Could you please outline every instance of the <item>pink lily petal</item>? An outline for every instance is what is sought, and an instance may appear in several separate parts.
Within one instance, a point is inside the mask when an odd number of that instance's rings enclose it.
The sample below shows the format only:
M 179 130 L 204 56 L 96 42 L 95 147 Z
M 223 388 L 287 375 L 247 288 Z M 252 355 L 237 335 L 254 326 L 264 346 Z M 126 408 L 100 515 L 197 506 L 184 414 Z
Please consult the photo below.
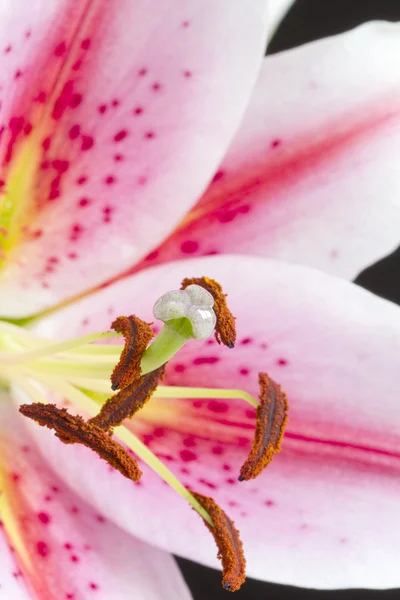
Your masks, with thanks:
M 266 0 L 256 0 L 250 9 L 240 0 L 193 2 L 166 2 L 161 9 L 153 0 L 93 1 L 87 6 L 79 2 L 49 2 L 40 10 L 25 11 L 25 2 L 21 0 L 7 7 L 6 18 L 2 20 L 4 50 L 1 63 L 14 65 L 0 79 L 4 95 L 12 82 L 10 97 L 4 110 L 2 147 L 4 164 L 3 189 L 20 200 L 20 224 L 8 232 L 11 248 L 0 278 L 1 290 L 0 315 L 15 316 L 31 314 L 102 283 L 128 267 L 162 240 L 200 196 L 222 158 L 242 116 L 262 59 L 266 33 Z
M 150 255 L 145 265 L 194 256 L 230 252 L 260 255 L 315 267 L 346 278 L 353 278 L 361 270 L 394 249 L 399 243 L 400 215 L 400 189 L 397 160 L 400 149 L 400 81 L 397 57 L 400 51 L 400 25 L 376 23 L 363 26 L 348 33 L 266 58 L 263 69 L 242 126 L 207 192 L 168 241 Z
M 257 372 L 266 370 L 287 391 L 290 407 L 288 427 L 281 453 L 257 480 L 239 483 L 236 478 L 248 451 L 254 428 L 254 410 L 240 401 L 152 399 L 145 411 L 137 415 L 131 425 L 185 483 L 202 493 L 209 493 L 231 513 L 243 535 L 250 574 L 261 579 L 312 587 L 397 587 L 400 583 L 396 550 L 400 533 L 400 451 L 398 360 L 400 348 L 400 309 L 352 284 L 311 269 L 258 258 L 227 256 L 177 262 L 144 271 L 105 289 L 43 320 L 38 329 L 48 337 L 104 328 L 115 315 L 133 312 L 149 320 L 153 301 L 165 291 L 176 288 L 183 277 L 204 274 L 219 280 L 228 294 L 229 305 L 237 318 L 238 344 L 232 351 L 213 342 L 189 343 L 167 367 L 167 383 L 174 385 L 240 388 L 257 395 Z M 144 466 L 143 484 L 135 488 L 116 473 L 109 474 L 101 461 L 84 449 L 70 449 L 36 426 L 33 433 L 53 464 L 63 464 L 63 475 L 76 491 L 131 533 L 178 554 L 215 566 L 213 545 L 204 532 L 200 519 Z M 90 470 L 79 468 L 80 460 L 90 461 Z
M 2 488 L 2 517 L 4 521 L 0 536 L 1 582 L 0 597 L 9 600 L 24 600 L 30 598 L 45 600 L 116 600 L 132 597 L 160 600 L 167 597 L 189 600 L 191 596 L 172 557 L 125 533 L 83 501 L 69 488 L 60 476 L 60 464 L 55 471 L 45 461 L 32 440 L 13 403 L 3 396 L 1 406 L 1 432 L 0 436 Z M 11 554 L 6 544 L 6 539 L 13 549 Z

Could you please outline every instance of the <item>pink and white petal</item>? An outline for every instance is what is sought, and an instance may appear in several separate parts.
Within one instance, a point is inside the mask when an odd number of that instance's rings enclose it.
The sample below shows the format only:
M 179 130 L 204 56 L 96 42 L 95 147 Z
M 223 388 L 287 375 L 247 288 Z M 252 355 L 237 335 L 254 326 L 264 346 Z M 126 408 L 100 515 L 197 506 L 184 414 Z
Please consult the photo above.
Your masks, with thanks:
M 266 58 L 257 86 L 241 127 L 212 183 L 203 197 L 177 230 L 162 246 L 149 255 L 145 265 L 194 256 L 229 252 L 259 255 L 315 267 L 351 280 L 363 269 L 394 249 L 400 241 L 400 189 L 397 158 L 400 152 L 400 73 L 398 56 L 400 52 L 400 25 L 381 22 L 366 25 L 347 33 Z
M 32 598 L 21 578 L 14 558 L 12 549 L 9 546 L 3 531 L 3 526 L 0 527 L 0 562 L 1 566 L 0 579 L 0 596 L 1 600 L 31 600 Z
M 42 600 L 88 600 L 95 597 L 101 600 L 119 600 L 125 596 L 146 600 L 159 600 L 166 597 L 189 600 L 191 596 L 173 559 L 169 554 L 157 549 L 129 535 L 92 508 L 71 490 L 62 478 L 62 464 L 58 464 L 55 471 L 44 460 L 30 436 L 25 423 L 19 414 L 15 403 L 9 398 L 1 404 L 1 440 L 2 510 L 3 526 L 0 538 L 1 551 L 7 551 L 6 539 L 13 549 L 11 554 L 5 555 L 2 564 L 2 584 L 0 598 L 20 600 L 35 598 Z
M 103 0 L 60 2 L 44 11 L 43 21 L 38 20 L 42 3 L 35 3 L 34 19 L 29 10 L 25 18 L 25 1 L 6 6 L 11 15 L 2 23 L 4 44 L 11 28 L 12 36 L 11 52 L 3 54 L 1 62 L 14 61 L 0 81 L 6 91 L 11 76 L 15 79 L 10 97 L 2 112 L 5 205 L 15 219 L 5 225 L 9 236 L 3 239 L 6 260 L 0 275 L 1 295 L 0 314 L 14 317 L 37 312 L 106 281 L 141 258 L 165 237 L 202 194 L 225 153 L 244 112 L 262 60 L 266 34 L 267 0 L 255 0 L 250 8 L 240 0 L 189 2 L 168 1 L 161 7 L 153 0 Z
M 400 533 L 400 452 L 398 357 L 400 348 L 400 308 L 352 284 L 308 268 L 257 258 L 231 256 L 194 259 L 158 266 L 121 281 L 44 319 L 37 327 L 42 334 L 50 337 L 106 328 L 114 315 L 135 313 L 150 320 L 153 301 L 164 292 L 178 287 L 182 277 L 206 274 L 221 282 L 237 320 L 238 343 L 232 351 L 213 342 L 189 343 L 168 366 L 166 381 L 173 385 L 240 388 L 257 395 L 257 372 L 266 370 L 287 392 L 290 405 L 289 422 L 281 453 L 257 480 L 239 484 L 236 479 L 249 448 L 254 426 L 254 411 L 237 401 L 199 400 L 154 400 L 130 425 L 185 483 L 204 493 L 210 493 L 235 519 L 245 542 L 249 574 L 262 579 L 310 587 L 395 587 L 400 584 L 396 550 Z M 105 514 L 133 534 L 183 556 L 217 567 L 212 543 L 195 514 L 145 467 L 142 486 L 133 487 L 116 473 L 108 473 L 107 468 L 84 448 L 74 450 L 59 443 L 50 433 L 36 427 L 32 432 L 52 463 L 66 465 L 63 474 L 71 486 Z M 90 470 L 75 468 L 82 459 L 92 461 Z

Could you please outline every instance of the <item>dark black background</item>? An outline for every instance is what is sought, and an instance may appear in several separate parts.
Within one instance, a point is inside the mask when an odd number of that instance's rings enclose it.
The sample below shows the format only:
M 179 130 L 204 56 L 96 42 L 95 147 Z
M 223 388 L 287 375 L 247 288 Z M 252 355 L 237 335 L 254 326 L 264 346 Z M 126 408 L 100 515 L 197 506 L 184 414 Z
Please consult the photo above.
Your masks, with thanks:
M 345 31 L 367 21 L 378 19 L 400 21 L 400 0 L 297 0 L 278 30 L 269 48 L 268 53 L 278 52 L 317 39 Z M 400 589 L 380 591 L 364 590 L 318 591 L 266 583 L 249 579 L 242 589 L 232 597 L 236 600 L 347 600 L 400 600 Z M 400 249 L 396 252 L 365 271 L 356 279 L 357 283 L 381 296 L 400 304 Z M 206 568 L 183 559 L 177 559 L 181 569 L 195 600 L 227 600 L 231 596 L 221 588 L 221 572 Z M 400 542 L 399 544 L 399 572 L 400 570 Z

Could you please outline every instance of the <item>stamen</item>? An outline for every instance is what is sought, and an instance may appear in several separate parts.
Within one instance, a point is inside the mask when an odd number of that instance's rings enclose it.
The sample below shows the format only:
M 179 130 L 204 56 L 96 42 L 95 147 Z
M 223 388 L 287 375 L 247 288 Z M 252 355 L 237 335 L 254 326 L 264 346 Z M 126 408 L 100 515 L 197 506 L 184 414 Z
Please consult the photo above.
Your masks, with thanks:
M 280 452 L 280 446 L 287 420 L 288 402 L 285 394 L 279 385 L 275 382 L 265 373 L 259 373 L 260 395 L 259 397 L 260 401 L 256 414 L 257 421 L 255 435 L 251 450 L 247 459 L 241 468 L 239 477 L 239 481 L 248 480 L 257 477 L 261 472 L 271 461 L 274 454 Z
M 80 443 L 93 450 L 104 460 L 110 465 L 120 471 L 122 475 L 136 482 L 139 481 L 142 474 L 135 459 L 127 453 L 125 449 L 111 438 L 108 434 L 94 424 L 86 422 L 82 417 L 70 415 L 66 409 L 59 409 L 53 404 L 32 403 L 21 405 L 19 411 L 25 416 L 35 421 L 40 425 L 55 430 L 58 438 L 65 443 Z
M 230 311 L 226 302 L 226 296 L 223 292 L 221 285 L 213 279 L 206 277 L 202 277 L 198 278 L 186 278 L 182 281 L 181 288 L 183 290 L 194 284 L 202 287 L 210 293 L 214 299 L 214 304 L 213 308 L 216 315 L 217 320 L 215 328 L 215 338 L 218 343 L 222 343 L 230 348 L 234 347 L 236 339 L 235 318 Z
M 150 398 L 157 387 L 159 379 L 163 376 L 164 370 L 164 365 L 156 370 L 144 375 L 139 379 L 135 381 L 115 395 L 107 400 L 98 415 L 92 418 L 89 422 L 106 431 L 110 431 L 113 427 L 120 425 L 125 418 L 131 418 Z
M 122 333 L 125 339 L 125 345 L 118 363 L 115 367 L 111 376 L 112 390 L 126 387 L 141 376 L 141 360 L 148 344 L 154 335 L 149 325 L 134 315 L 127 317 L 121 316 L 114 320 L 111 327 L 119 333 Z
M 204 522 L 213 536 L 218 548 L 218 553 L 217 557 L 221 560 L 223 571 L 222 585 L 225 590 L 234 592 L 238 590 L 244 582 L 246 577 L 245 572 L 246 562 L 243 550 L 243 546 L 237 529 L 235 528 L 234 523 L 212 498 L 193 492 L 191 493 L 210 515 L 213 522 L 214 526 L 210 526 L 208 522 Z

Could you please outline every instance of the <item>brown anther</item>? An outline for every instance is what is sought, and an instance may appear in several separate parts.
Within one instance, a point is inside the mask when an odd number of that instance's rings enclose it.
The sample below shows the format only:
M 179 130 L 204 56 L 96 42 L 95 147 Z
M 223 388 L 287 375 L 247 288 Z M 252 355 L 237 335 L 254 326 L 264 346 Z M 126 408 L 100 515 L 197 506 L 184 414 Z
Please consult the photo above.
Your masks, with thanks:
M 238 531 L 235 527 L 233 522 L 212 498 L 193 492 L 191 493 L 209 514 L 214 524 L 214 528 L 205 521 L 204 522 L 213 536 L 218 548 L 218 553 L 217 557 L 221 560 L 223 571 L 222 585 L 225 590 L 234 592 L 238 590 L 244 582 L 246 577 L 245 571 L 246 565 L 242 542 Z
M 234 347 L 236 339 L 235 317 L 232 314 L 227 305 L 226 298 L 227 294 L 224 294 L 221 285 L 213 279 L 206 277 L 201 277 L 197 278 L 186 278 L 182 281 L 181 288 L 183 290 L 191 284 L 195 284 L 200 286 L 207 290 L 214 298 L 214 304 L 213 309 L 216 315 L 217 320 L 215 330 L 215 338 L 218 343 L 222 343 L 230 348 Z
M 248 480 L 257 477 L 261 472 L 271 461 L 274 455 L 280 451 L 280 446 L 287 420 L 288 402 L 285 394 L 279 385 L 275 382 L 265 373 L 259 373 L 260 395 L 259 394 L 260 403 L 257 409 L 256 416 L 257 421 L 255 435 L 250 453 L 246 461 L 241 468 L 239 477 L 239 481 Z
M 141 376 L 141 370 L 140 365 L 142 356 L 154 334 L 149 324 L 143 321 L 134 315 L 128 317 L 121 316 L 114 320 L 111 326 L 117 333 L 122 333 L 125 339 L 125 345 L 119 361 L 114 370 L 111 376 L 112 389 L 115 390 L 126 387 Z
M 164 375 L 164 365 L 141 377 L 113 396 L 106 401 L 98 415 L 90 419 L 89 423 L 92 423 L 103 430 L 108 431 L 114 427 L 119 425 L 125 418 L 131 418 L 150 398 L 157 387 L 159 380 Z
M 19 411 L 25 416 L 35 421 L 41 426 L 45 426 L 56 431 L 57 437 L 65 443 L 80 443 L 93 450 L 110 465 L 119 471 L 124 476 L 136 482 L 139 481 L 142 474 L 135 459 L 119 444 L 113 440 L 107 433 L 92 423 L 86 422 L 82 417 L 70 415 L 66 409 L 59 409 L 53 404 L 32 403 L 19 406 Z

